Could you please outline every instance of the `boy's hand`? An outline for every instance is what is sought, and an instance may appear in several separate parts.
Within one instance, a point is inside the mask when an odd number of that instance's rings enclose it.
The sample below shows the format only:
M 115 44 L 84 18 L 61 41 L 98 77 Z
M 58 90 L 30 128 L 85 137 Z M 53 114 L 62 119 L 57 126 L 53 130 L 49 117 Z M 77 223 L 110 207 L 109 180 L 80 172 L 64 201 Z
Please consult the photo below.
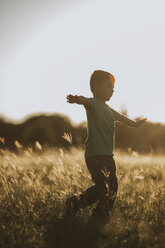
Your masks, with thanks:
M 143 124 L 147 119 L 147 118 L 142 119 L 137 121 L 131 119 L 124 115 L 121 115 L 120 119 L 119 117 L 119 121 L 120 121 L 128 125 L 133 127 L 137 127 Z
M 86 109 L 90 107 L 90 102 L 89 98 L 83 97 L 85 96 L 80 96 L 68 94 L 66 98 L 67 98 L 67 102 L 73 104 L 71 103 L 76 103 L 80 105 L 84 105 L 84 106 Z
M 143 124 L 147 119 L 148 118 L 144 118 L 144 119 L 139 120 L 135 122 L 135 127 L 137 127 Z
M 67 95 L 66 99 L 67 97 L 67 102 L 70 103 L 77 103 L 78 96 L 76 95 L 74 96 L 70 94 L 68 95 Z

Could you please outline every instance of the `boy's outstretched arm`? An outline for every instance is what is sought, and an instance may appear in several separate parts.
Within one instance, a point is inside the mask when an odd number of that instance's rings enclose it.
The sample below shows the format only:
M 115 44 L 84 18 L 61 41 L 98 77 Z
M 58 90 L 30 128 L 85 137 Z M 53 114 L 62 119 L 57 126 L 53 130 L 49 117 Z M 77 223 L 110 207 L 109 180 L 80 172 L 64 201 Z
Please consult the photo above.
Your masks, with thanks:
M 83 97 L 85 96 L 80 96 L 68 94 L 66 98 L 67 98 L 67 102 L 70 103 L 76 103 L 82 105 L 86 106 L 84 107 L 89 107 L 89 98 Z
M 147 119 L 148 118 L 146 118 L 136 121 L 133 120 L 128 118 L 127 116 L 123 115 L 121 115 L 119 119 L 119 121 L 124 123 L 128 125 L 133 127 L 137 127 L 144 123 Z

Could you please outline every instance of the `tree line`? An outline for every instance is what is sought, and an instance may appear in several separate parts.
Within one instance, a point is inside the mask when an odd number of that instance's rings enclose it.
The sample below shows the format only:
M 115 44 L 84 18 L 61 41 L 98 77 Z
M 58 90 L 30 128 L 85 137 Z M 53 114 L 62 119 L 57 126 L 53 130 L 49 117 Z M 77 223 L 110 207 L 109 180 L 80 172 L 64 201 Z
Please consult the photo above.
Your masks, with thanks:
M 17 150 L 17 143 L 24 147 L 30 147 L 34 148 L 36 141 L 40 143 L 44 147 L 62 147 L 69 148 L 71 145 L 83 147 L 87 136 L 87 126 L 86 122 L 78 124 L 74 124 L 67 116 L 58 114 L 52 115 L 44 114 L 38 115 L 31 116 L 22 122 L 15 124 L 0 117 L 0 148 L 3 149 Z M 161 152 L 165 151 L 165 124 L 149 122 L 148 121 L 140 127 L 135 128 L 126 126 L 127 125 L 117 122 L 116 123 L 116 133 L 115 138 L 116 148 L 124 150 L 131 150 L 144 153 L 153 151 L 156 152 Z

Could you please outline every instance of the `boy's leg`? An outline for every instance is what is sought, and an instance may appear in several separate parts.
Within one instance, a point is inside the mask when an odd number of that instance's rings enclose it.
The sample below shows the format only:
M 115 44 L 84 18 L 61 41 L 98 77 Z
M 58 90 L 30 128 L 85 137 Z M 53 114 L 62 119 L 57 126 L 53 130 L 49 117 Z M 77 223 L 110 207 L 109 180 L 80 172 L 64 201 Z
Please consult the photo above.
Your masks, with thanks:
M 102 198 L 106 198 L 105 197 L 107 191 L 105 183 L 105 175 L 102 173 L 101 168 L 100 162 L 98 156 L 93 156 L 86 160 L 87 167 L 90 173 L 92 178 L 95 183 L 95 185 L 82 192 L 82 194 L 78 196 L 75 196 L 75 195 L 71 197 L 67 200 L 67 207 L 68 209 L 72 209 L 76 212 L 79 208 L 84 208 L 94 203 Z M 105 199 L 102 200 L 105 201 Z
M 105 163 L 103 154 L 98 156 L 94 156 L 87 159 L 86 162 L 87 166 L 92 178 L 95 183 L 95 186 L 90 187 L 79 196 L 79 202 L 78 204 L 80 208 L 83 208 L 88 206 L 94 203 L 99 200 L 98 209 L 100 208 L 99 206 L 103 207 L 104 203 L 107 201 L 108 193 L 108 185 L 106 182 L 106 176 L 104 172 L 104 165 Z
M 106 217 L 107 216 L 109 211 L 112 210 L 117 193 L 118 187 L 118 183 L 116 173 L 116 166 L 113 157 L 105 155 L 103 155 L 99 157 L 100 161 L 100 163 L 99 161 L 101 171 L 104 175 L 103 182 L 104 185 L 97 184 L 97 181 L 96 183 L 102 191 L 103 192 L 99 195 L 103 195 L 99 198 L 99 201 L 96 208 L 95 209 L 93 215 L 95 216 L 100 215 L 104 217 Z
M 93 156 L 86 160 L 87 166 L 90 173 L 94 182 L 95 182 L 95 186 L 90 187 L 79 196 L 72 196 L 68 201 L 70 205 L 70 208 L 74 209 L 75 213 L 79 208 L 84 208 L 94 203 L 99 200 L 99 201 L 95 210 L 96 213 L 105 212 L 112 209 L 115 199 L 118 187 L 116 173 L 116 168 L 115 163 L 112 157 L 110 156 L 102 155 L 98 155 L 100 156 Z
M 112 178 L 109 178 L 109 184 L 110 192 L 108 201 L 107 206 L 108 209 L 111 210 L 112 210 L 117 194 L 118 187 L 118 183 L 117 176 L 115 175 L 113 175 Z
M 108 157 L 109 162 L 108 164 L 108 168 L 110 171 L 110 173 L 107 179 L 108 184 L 109 188 L 109 195 L 107 205 L 107 207 L 110 211 L 113 208 L 114 202 L 116 198 L 118 187 L 118 182 L 116 174 L 116 167 L 115 162 L 113 158 L 114 157 L 110 157 L 109 159 Z
M 96 213 L 100 211 L 101 208 L 101 210 L 105 216 L 109 214 L 107 213 L 111 210 L 112 210 L 117 193 L 118 187 L 118 183 L 116 173 L 116 167 L 115 162 L 112 156 L 105 155 L 101 155 L 100 158 L 101 169 L 104 175 L 104 184 L 106 187 L 106 191 L 103 191 L 104 197 L 100 198 L 100 200 L 95 210 Z
M 77 212 L 80 208 L 84 208 L 96 202 L 98 199 L 96 192 L 96 186 L 92 186 L 78 196 L 79 195 L 74 195 L 67 199 L 66 204 L 66 213 L 67 215 L 71 215 Z

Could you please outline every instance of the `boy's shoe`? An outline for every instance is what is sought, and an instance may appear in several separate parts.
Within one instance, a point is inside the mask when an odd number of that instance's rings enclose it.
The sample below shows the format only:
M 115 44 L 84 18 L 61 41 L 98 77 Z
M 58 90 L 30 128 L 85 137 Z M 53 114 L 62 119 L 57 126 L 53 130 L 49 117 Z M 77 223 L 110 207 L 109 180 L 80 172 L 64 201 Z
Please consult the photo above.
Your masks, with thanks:
M 71 217 L 75 215 L 78 210 L 78 199 L 74 194 L 73 196 L 67 199 L 66 202 L 66 207 L 65 216 L 67 217 Z

